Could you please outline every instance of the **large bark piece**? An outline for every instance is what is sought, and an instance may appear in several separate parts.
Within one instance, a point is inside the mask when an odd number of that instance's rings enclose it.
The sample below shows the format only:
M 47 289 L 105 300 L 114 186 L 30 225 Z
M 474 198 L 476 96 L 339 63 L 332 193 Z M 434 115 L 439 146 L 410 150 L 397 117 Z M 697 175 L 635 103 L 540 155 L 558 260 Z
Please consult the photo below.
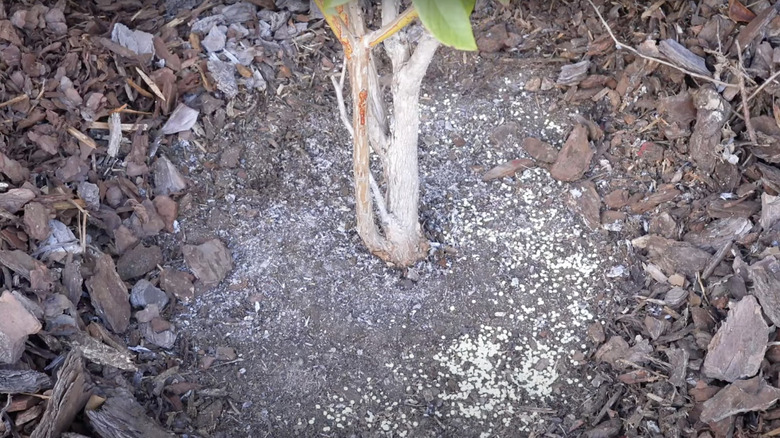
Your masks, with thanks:
M 173 438 L 174 436 L 163 429 L 155 422 L 146 415 L 145 410 L 128 391 L 122 388 L 113 389 L 107 399 L 99 408 L 87 411 L 87 416 L 93 429 L 103 438 Z
M 9 291 L 4 291 L 0 297 L 0 363 L 16 363 L 22 356 L 28 335 L 35 334 L 41 329 L 41 325 L 38 319 L 26 308 L 22 302 Z
M 650 260 L 661 268 L 667 276 L 677 273 L 683 274 L 692 278 L 706 267 L 711 255 L 707 252 L 696 247 L 690 243 L 671 240 L 657 235 L 646 235 L 632 240 L 632 244 L 637 248 L 647 249 Z
M 92 303 L 99 316 L 104 319 L 109 328 L 116 333 L 124 333 L 129 325 L 131 310 L 127 288 L 118 274 L 111 256 L 107 254 L 100 254 L 96 260 L 95 274 L 86 281 Z
M 721 136 L 721 129 L 728 118 L 729 112 L 729 105 L 711 85 L 704 85 L 694 96 L 694 103 L 697 109 L 697 117 L 694 131 L 690 138 L 689 149 L 692 160 L 696 163 L 699 170 L 705 174 L 711 174 L 714 170 L 719 151 Z
M 24 371 L 20 370 L 0 370 L 0 394 L 36 393 L 41 390 L 51 388 L 52 384 L 51 379 L 45 374 L 40 372 L 29 370 Z
M 91 395 L 91 383 L 84 367 L 83 359 L 79 351 L 71 350 L 57 374 L 57 380 L 52 394 L 46 406 L 46 410 L 39 424 L 30 438 L 52 438 L 59 437 L 70 425 L 75 417 L 82 409 Z
M 702 422 L 710 424 L 740 413 L 765 410 L 772 406 L 780 397 L 780 389 L 769 386 L 762 376 L 757 376 L 748 380 L 740 380 L 725 387 L 704 403 L 700 418 Z
M 740 301 L 729 311 L 727 319 L 709 343 L 708 352 L 703 363 L 702 372 L 708 377 L 733 382 L 738 379 L 754 376 L 758 371 L 767 348 L 769 329 L 761 313 L 761 307 L 753 296 L 748 295 Z
M 751 293 L 756 296 L 768 318 L 776 325 L 780 325 L 780 263 L 772 256 L 768 256 L 750 266 L 748 274 L 750 279 L 753 283 Z

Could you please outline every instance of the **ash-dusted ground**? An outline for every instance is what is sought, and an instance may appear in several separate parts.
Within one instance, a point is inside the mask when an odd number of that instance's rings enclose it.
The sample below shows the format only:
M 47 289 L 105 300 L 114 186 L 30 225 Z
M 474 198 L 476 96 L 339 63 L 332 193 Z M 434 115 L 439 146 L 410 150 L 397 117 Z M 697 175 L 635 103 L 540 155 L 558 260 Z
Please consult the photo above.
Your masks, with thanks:
M 565 432 L 574 420 L 579 406 L 594 390 L 586 365 L 575 362 L 587 353 L 586 329 L 609 305 L 614 279 L 605 276 L 618 263 L 613 256 L 617 250 L 607 230 L 590 231 L 565 205 L 570 187 L 551 178 L 545 169 L 531 169 L 500 181 L 481 182 L 481 174 L 495 165 L 524 156 L 520 144 L 524 136 L 535 136 L 560 147 L 570 126 L 571 108 L 549 111 L 557 91 L 530 93 L 521 90 L 531 75 L 551 75 L 518 65 L 476 77 L 470 87 L 458 82 L 459 55 L 434 67 L 424 87 L 421 140 L 424 227 L 436 243 L 429 258 L 404 274 L 367 254 L 354 230 L 350 145 L 332 98 L 293 109 L 278 99 L 222 140 L 221 149 L 241 146 L 241 168 L 208 173 L 199 161 L 190 163 L 193 175 L 208 183 L 181 224 L 190 242 L 215 234 L 229 243 L 237 268 L 218 289 L 204 294 L 179 317 L 183 333 L 190 333 L 190 350 L 199 355 L 225 345 L 236 349 L 239 360 L 200 372 L 202 385 L 226 390 L 215 431 L 204 421 L 204 432 L 227 437 L 293 436 L 502 437 L 528 436 L 534 431 Z M 520 125 L 522 134 L 496 143 L 490 138 L 498 126 L 511 121 Z

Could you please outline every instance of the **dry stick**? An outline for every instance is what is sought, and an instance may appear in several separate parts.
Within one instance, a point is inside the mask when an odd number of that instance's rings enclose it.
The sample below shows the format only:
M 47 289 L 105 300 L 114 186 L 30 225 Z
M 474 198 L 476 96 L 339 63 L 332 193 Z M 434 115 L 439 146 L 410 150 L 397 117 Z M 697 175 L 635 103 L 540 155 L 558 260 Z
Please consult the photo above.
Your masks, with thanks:
M 755 98 L 757 94 L 761 92 L 766 86 L 772 82 L 779 76 L 780 76 L 780 71 L 776 72 L 771 76 L 754 91 L 748 98 L 748 102 Z
M 2 108 L 6 106 L 9 106 L 22 101 L 28 99 L 28 96 L 25 94 L 21 94 L 7 101 L 0 103 L 0 108 Z
M 747 93 L 745 87 L 744 79 L 742 75 L 743 62 L 742 51 L 738 41 L 734 40 L 737 46 L 737 51 L 739 63 L 736 73 L 742 102 L 742 111 L 746 127 L 750 140 L 754 145 L 758 143 L 756 134 L 750 118 L 750 111 L 747 102 Z
M 617 46 L 617 49 L 624 48 L 639 57 L 662 64 L 682 72 L 692 77 L 698 78 L 725 87 L 734 87 L 734 84 L 726 83 L 701 74 L 696 73 L 659 58 L 654 57 L 643 54 L 634 48 L 619 41 L 613 33 L 611 28 L 595 5 L 591 0 L 588 1 L 595 11 L 607 31 Z
M 349 133 L 351 138 L 354 138 L 354 129 L 349 120 L 343 96 L 343 89 L 347 63 L 345 59 L 339 81 L 337 82 L 334 76 L 330 77 L 332 83 L 335 91 L 341 119 L 344 125 Z M 389 216 L 386 207 L 386 202 L 372 173 L 369 173 L 369 182 L 375 201 L 380 218 L 383 224 L 389 223 Z

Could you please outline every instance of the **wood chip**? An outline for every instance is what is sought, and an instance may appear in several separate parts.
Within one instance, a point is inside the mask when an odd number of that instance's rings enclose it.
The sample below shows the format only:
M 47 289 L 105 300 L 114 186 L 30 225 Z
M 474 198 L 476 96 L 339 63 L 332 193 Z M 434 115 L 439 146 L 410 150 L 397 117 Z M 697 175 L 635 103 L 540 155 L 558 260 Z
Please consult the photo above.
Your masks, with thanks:
M 46 374 L 31 370 L 0 370 L 0 393 L 4 394 L 37 393 L 42 390 L 52 388 L 52 381 Z
M 747 380 L 740 380 L 728 385 L 704 403 L 700 418 L 702 422 L 710 424 L 732 416 L 739 413 L 754 411 L 762 411 L 767 409 L 780 399 L 780 389 L 769 386 L 762 376 L 757 376 Z
M 93 139 L 85 134 L 72 127 L 67 128 L 68 133 L 75 138 L 82 144 L 92 149 L 96 149 L 97 145 Z
M 48 402 L 42 419 L 32 434 L 30 438 L 57 438 L 69 427 L 76 416 L 83 408 L 91 395 L 91 382 L 85 369 L 81 353 L 74 349 L 67 356 L 57 375 L 57 380 L 51 397 Z
M 748 295 L 730 309 L 726 320 L 709 343 L 708 350 L 702 368 L 703 374 L 709 377 L 732 382 L 738 379 L 754 376 L 758 371 L 766 351 L 769 333 L 769 328 L 762 316 L 761 307 L 755 297 Z
M 118 387 L 110 392 L 104 403 L 96 409 L 85 411 L 93 429 L 103 438 L 174 438 L 174 435 L 167 432 L 163 429 L 152 419 L 146 415 L 146 411 L 127 390 Z
M 139 75 L 146 84 L 154 94 L 164 102 L 166 101 L 165 97 L 162 92 L 156 84 L 147 74 L 143 72 L 140 68 L 137 67 L 135 68 Z

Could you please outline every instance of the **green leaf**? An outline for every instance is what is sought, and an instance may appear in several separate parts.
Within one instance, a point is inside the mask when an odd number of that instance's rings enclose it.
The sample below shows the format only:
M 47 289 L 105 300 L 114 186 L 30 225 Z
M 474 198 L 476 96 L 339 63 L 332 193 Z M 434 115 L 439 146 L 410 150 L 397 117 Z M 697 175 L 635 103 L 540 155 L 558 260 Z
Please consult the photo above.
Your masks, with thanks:
M 498 2 L 502 4 L 504 7 L 508 7 L 510 4 L 510 0 L 498 0 Z
M 323 0 L 323 6 L 326 10 L 327 9 L 342 5 L 347 3 L 352 0 Z
M 418 12 L 421 21 L 428 31 L 443 44 L 462 50 L 478 50 L 475 41 L 469 17 L 474 7 L 476 0 L 413 0 L 414 5 Z

